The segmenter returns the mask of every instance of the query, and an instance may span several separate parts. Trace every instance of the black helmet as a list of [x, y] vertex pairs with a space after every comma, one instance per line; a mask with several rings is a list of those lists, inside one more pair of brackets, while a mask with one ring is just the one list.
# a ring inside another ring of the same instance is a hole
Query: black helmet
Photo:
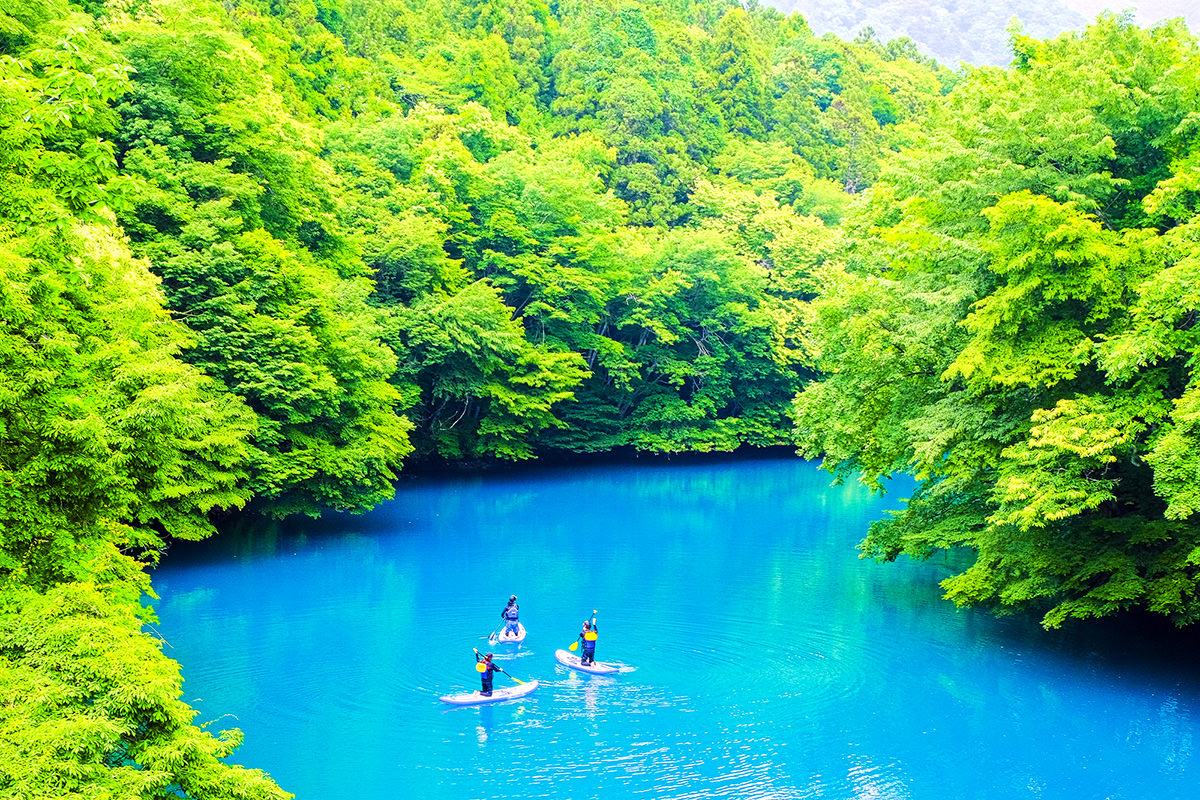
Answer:
[[493, 658], [493, 654], [489, 652], [485, 655], [485, 659], [487, 660], [491, 660]]

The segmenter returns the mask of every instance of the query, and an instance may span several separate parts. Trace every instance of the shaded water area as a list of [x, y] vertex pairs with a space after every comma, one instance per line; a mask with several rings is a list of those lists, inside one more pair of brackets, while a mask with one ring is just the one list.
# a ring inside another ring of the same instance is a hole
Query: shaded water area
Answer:
[[[161, 632], [183, 669], [185, 698], [215, 730], [237, 725], [247, 736], [232, 761], [264, 769], [301, 800], [461, 798], [1181, 798], [1197, 796], [1195, 753], [1200, 695], [1194, 635], [1178, 635], [1154, 623], [1104, 623], [1048, 633], [1029, 620], [958, 609], [940, 597], [937, 581], [951, 572], [947, 559], [884, 565], [858, 559], [855, 547], [869, 524], [906, 497], [912, 483], [898, 482], [883, 499], [856, 485], [836, 486], [810, 462], [780, 458], [528, 468], [505, 474], [424, 478], [402, 482], [395, 500], [362, 517], [340, 515], [227, 534], [210, 542], [175, 545], [154, 576]], [[453, 708], [437, 696], [479, 688], [472, 648], [491, 649], [514, 677], [543, 682], [533, 695], [494, 706]], [[569, 646], [592, 608], [600, 610], [597, 659], [624, 667], [618, 675], [593, 678], [556, 665], [553, 650]], [[526, 643], [489, 647], [486, 641], [511, 593], [518, 594]]]

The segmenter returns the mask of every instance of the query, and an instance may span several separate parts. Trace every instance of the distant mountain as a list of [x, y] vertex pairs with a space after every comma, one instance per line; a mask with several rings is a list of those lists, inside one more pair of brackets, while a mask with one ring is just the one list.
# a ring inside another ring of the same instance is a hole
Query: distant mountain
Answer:
[[1165, 19], [1183, 16], [1193, 33], [1200, 34], [1200, 4], [1192, 0], [1006, 0], [1000, 3], [993, 0], [763, 0], [767, 4], [787, 13], [795, 11], [803, 15], [817, 34], [833, 33], [844, 39], [853, 39], [869, 27], [881, 42], [902, 37], [909, 37], [922, 52], [951, 67], [961, 61], [978, 65], [988, 64], [1003, 65], [1010, 61], [1007, 30], [1011, 18], [1018, 17], [1026, 34], [1040, 38], [1050, 38], [1068, 30], [1081, 29], [1103, 11], [1132, 9], [1136, 24], [1148, 26]]
[[1140, 26], [1148, 26], [1165, 19], [1184, 17], [1192, 33], [1200, 35], [1200, 4], [1192, 0], [1118, 0], [1061, 0], [1066, 6], [1090, 19], [1095, 17], [1103, 11], [1114, 9], [1123, 10], [1129, 8], [1134, 9], [1134, 19]]
[[[974, 64], [1006, 65], [1011, 57], [1006, 30], [1011, 18], [1018, 17], [1026, 33], [1039, 38], [1052, 37], [1064, 31], [1083, 28], [1091, 17], [1069, 7], [1064, 0], [922, 0], [769, 0], [768, 4], [786, 13], [800, 12], [817, 34], [832, 32], [844, 39], [854, 39], [868, 26], [882, 42], [901, 37], [909, 37], [922, 52], [949, 66], [962, 61]], [[1071, 0], [1077, 4], [1093, 0]]]

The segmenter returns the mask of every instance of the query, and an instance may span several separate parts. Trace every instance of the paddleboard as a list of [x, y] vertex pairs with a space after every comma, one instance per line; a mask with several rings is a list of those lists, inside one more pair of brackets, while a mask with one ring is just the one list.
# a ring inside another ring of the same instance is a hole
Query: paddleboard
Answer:
[[525, 696], [536, 690], [540, 684], [536, 679], [512, 686], [494, 689], [491, 695], [485, 696], [477, 692], [465, 693], [445, 696], [438, 698], [442, 702], [453, 705], [474, 705], [498, 702]]
[[580, 657], [565, 650], [560, 649], [555, 651], [555, 657], [558, 662], [569, 668], [579, 671], [592, 674], [610, 674], [618, 672], [619, 668], [614, 666], [598, 662], [587, 665], [582, 664]]
[[504, 630], [499, 633], [491, 635], [488, 640], [492, 644], [503, 643], [518, 643], [523, 642], [526, 636], [526, 630], [522, 624], [518, 622], [518, 631], [515, 636], [507, 634]]

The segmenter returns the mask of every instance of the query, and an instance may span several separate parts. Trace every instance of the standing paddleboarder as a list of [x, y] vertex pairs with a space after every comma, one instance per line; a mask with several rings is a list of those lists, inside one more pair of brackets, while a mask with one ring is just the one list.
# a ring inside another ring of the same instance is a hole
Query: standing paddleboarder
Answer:
[[519, 627], [518, 623], [519, 615], [519, 607], [517, 603], [517, 597], [515, 594], [510, 596], [509, 602], [500, 615], [505, 622], [505, 628], [501, 636], [515, 638], [519, 636]]
[[476, 648], [474, 651], [477, 663], [476, 669], [481, 675], [481, 689], [480, 694], [486, 696], [491, 696], [493, 689], [494, 672], [505, 672], [499, 666], [493, 663], [493, 653], [488, 653], [482, 657]]
[[578, 637], [579, 642], [582, 644], [580, 660], [582, 665], [589, 665], [593, 663], [596, 644], [598, 637], [596, 619], [597, 611], [594, 609], [590, 621], [585, 620], [582, 625], [582, 630]]

